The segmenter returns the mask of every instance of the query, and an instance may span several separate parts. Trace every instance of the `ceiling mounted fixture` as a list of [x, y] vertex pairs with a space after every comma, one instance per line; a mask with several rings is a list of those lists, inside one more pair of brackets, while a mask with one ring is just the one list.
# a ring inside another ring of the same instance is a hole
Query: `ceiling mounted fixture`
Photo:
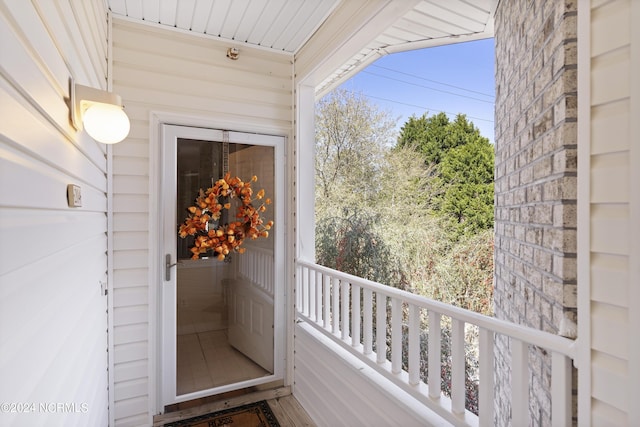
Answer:
[[239, 49], [235, 47], [232, 47], [227, 49], [227, 57], [233, 60], [237, 60], [239, 56]]
[[72, 78], [70, 86], [70, 107], [72, 123], [77, 130], [85, 130], [96, 141], [107, 144], [112, 144], [120, 142], [129, 135], [130, 121], [123, 109], [121, 97], [114, 93], [78, 84], [77, 85]]

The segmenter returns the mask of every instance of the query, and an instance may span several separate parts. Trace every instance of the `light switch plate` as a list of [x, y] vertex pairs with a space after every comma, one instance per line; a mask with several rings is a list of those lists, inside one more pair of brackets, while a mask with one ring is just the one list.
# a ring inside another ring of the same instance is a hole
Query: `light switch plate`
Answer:
[[81, 207], [82, 205], [81, 187], [70, 183], [67, 187], [67, 191], [68, 207]]

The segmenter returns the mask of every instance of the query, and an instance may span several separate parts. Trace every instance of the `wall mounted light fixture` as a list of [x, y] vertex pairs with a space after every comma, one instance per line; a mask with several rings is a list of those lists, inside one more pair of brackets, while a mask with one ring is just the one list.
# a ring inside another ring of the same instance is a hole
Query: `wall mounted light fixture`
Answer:
[[123, 109], [121, 97], [116, 94], [102, 90], [78, 84], [72, 78], [70, 86], [70, 107], [72, 123], [77, 130], [85, 129], [92, 138], [101, 143], [112, 144], [120, 142], [128, 135], [130, 128], [130, 121]]

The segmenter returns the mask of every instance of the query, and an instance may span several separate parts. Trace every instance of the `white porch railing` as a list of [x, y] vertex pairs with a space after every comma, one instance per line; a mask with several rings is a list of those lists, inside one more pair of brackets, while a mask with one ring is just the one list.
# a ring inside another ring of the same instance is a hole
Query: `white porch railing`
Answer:
[[[571, 361], [574, 357], [574, 342], [566, 338], [499, 320], [308, 262], [297, 260], [296, 301], [298, 316], [327, 336], [451, 423], [460, 426], [494, 426], [494, 339], [499, 334], [509, 337], [511, 353], [512, 426], [529, 425], [529, 388], [528, 346], [534, 346], [545, 349], [552, 355], [552, 376], [551, 393], [553, 426], [571, 426], [572, 410]], [[465, 324], [477, 325], [479, 332], [479, 416], [465, 409]], [[451, 398], [442, 394], [441, 362], [442, 335], [441, 323], [442, 315], [451, 319]], [[426, 315], [428, 320], [428, 377], [426, 383], [420, 378], [420, 350], [421, 318]], [[408, 338], [408, 370], [402, 369], [403, 343], [403, 327]], [[391, 327], [391, 348], [387, 349], [387, 329]], [[408, 311], [408, 322], [402, 321]], [[381, 324], [383, 329], [376, 331]]]

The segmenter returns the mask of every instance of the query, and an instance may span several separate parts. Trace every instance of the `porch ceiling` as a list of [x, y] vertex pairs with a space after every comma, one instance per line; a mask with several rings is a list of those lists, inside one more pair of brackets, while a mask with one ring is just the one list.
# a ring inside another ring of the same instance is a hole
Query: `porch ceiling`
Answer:
[[[148, 23], [157, 24], [192, 32], [231, 42], [236, 46], [249, 45], [286, 53], [295, 54], [331, 14], [339, 3], [350, 0], [105, 0], [113, 14]], [[491, 37], [493, 36], [493, 16], [498, 0], [414, 0], [415, 5], [396, 17], [389, 17], [390, 25], [380, 28], [368, 28], [363, 30], [371, 32], [370, 42], [357, 53], [324, 79], [317, 87], [317, 93], [324, 93], [341, 83], [380, 57], [386, 54]], [[391, 0], [387, 2], [409, 0]]]

